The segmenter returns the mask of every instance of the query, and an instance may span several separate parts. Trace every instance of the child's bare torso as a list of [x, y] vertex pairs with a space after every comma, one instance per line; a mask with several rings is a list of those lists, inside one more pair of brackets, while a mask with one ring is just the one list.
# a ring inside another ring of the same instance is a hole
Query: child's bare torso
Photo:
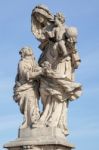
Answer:
[[62, 25], [60, 26], [59, 26], [55, 28], [54, 27], [55, 31], [56, 41], [60, 41], [65, 39], [65, 34], [66, 30], [64, 26]]

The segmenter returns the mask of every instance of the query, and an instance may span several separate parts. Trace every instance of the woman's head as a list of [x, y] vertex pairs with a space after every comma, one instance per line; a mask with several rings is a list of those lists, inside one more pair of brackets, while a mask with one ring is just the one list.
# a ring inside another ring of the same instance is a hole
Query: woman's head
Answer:
[[53, 17], [46, 6], [44, 5], [39, 5], [35, 7], [32, 12], [32, 16], [35, 16], [35, 18], [38, 22], [43, 23], [45, 19], [50, 20], [52, 20]]
[[27, 56], [32, 56], [33, 54], [32, 49], [29, 47], [23, 47], [19, 52], [19, 53], [21, 56], [23, 58]]

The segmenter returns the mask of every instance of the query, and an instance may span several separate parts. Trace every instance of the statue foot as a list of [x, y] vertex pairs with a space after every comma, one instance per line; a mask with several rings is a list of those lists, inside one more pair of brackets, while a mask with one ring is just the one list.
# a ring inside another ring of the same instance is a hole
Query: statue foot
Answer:
[[32, 124], [32, 128], [41, 128], [45, 126], [44, 123], [40, 122]]
[[46, 127], [56, 127], [56, 128], [58, 127], [54, 124], [50, 123], [48, 124], [47, 122]]

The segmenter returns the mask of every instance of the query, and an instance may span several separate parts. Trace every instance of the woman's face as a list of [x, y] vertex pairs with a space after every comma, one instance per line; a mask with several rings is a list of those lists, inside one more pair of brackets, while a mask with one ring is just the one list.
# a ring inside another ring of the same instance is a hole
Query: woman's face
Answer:
[[22, 59], [23, 57], [24, 59], [24, 53], [23, 52], [19, 52], [19, 53]]
[[41, 22], [39, 23], [44, 23], [45, 19], [43, 15], [40, 14], [36, 14], [36, 17], [37, 21]]

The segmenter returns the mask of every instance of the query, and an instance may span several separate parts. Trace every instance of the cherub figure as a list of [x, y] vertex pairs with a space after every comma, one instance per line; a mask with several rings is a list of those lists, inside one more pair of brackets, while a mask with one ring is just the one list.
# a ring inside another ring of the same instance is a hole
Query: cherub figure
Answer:
[[46, 35], [49, 39], [50, 38], [54, 39], [55, 43], [53, 49], [53, 50], [60, 49], [60, 54], [61, 52], [62, 56], [64, 56], [68, 55], [68, 51], [67, 50], [65, 42], [66, 44], [66, 28], [64, 24], [65, 20], [65, 19], [62, 13], [57, 13], [54, 17], [54, 26], [52, 30], [53, 31], [46, 31]]

